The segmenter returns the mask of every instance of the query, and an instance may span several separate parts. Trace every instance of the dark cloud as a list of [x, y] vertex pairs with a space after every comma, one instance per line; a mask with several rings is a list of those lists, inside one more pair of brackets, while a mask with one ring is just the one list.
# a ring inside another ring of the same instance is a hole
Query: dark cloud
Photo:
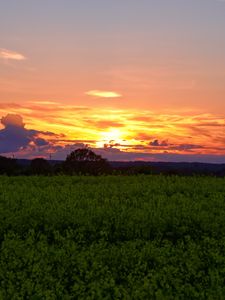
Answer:
[[9, 114], [1, 118], [1, 123], [4, 127], [0, 132], [0, 153], [16, 152], [22, 149], [24, 149], [30, 145], [33, 147], [38, 147], [45, 146], [49, 144], [49, 142], [43, 138], [39, 138], [39, 134], [54, 135], [53, 133], [48, 132], [44, 132], [33, 130], [26, 129], [21, 116], [16, 114]]
[[[72, 144], [63, 146], [51, 145], [49, 148], [47, 145], [45, 152], [42, 153], [46, 156], [46, 151], [48, 151], [48, 153], [51, 153], [51, 158], [57, 160], [65, 160], [66, 156], [72, 152], [73, 151], [79, 148], [84, 148], [88, 146], [87, 144], [83, 143], [76, 143]], [[35, 157], [35, 153], [32, 153], [32, 156]]]
[[[92, 140], [70, 140], [63, 134], [57, 134], [47, 131], [39, 131], [31, 129], [26, 129], [26, 127], [21, 116], [16, 114], [8, 114], [0, 119], [1, 124], [4, 128], [0, 131], [0, 153], [5, 154], [14, 152], [18, 158], [27, 158], [42, 157], [49, 158], [50, 153], [52, 158], [53, 159], [64, 160], [70, 152], [78, 148], [89, 147], [94, 145], [96, 141]], [[202, 149], [207, 150], [208, 147], [192, 143], [186, 143], [180, 144], [174, 143], [170, 143], [166, 140], [161, 140], [156, 137], [151, 137], [144, 133], [140, 133], [139, 139], [145, 138], [146, 143], [145, 145], [137, 143], [137, 145], [129, 144], [120, 144], [113, 140], [109, 141], [103, 148], [92, 148], [94, 152], [95, 152], [110, 160], [119, 161], [117, 160], [128, 161], [132, 160], [167, 161], [182, 161], [221, 162], [225, 162], [225, 155], [210, 155], [195, 153]], [[214, 150], [222, 151], [224, 148], [217, 149], [214, 146]], [[218, 136], [218, 138], [222, 138], [224, 136]]]
[[150, 146], [159, 147], [166, 147], [170, 145], [165, 141], [160, 142], [160, 141], [156, 139], [156, 140], [153, 141], [149, 143]]
[[44, 140], [46, 139], [41, 138], [37, 138], [35, 141], [36, 145], [39, 146], [45, 146], [49, 144], [48, 141]]
[[120, 147], [118, 146], [122, 147], [124, 146], [119, 143], [115, 143], [115, 141], [113, 140], [110, 141], [108, 142], [110, 143], [105, 143], [104, 146], [104, 148], [107, 148]]
[[205, 147], [201, 145], [191, 144], [179, 144], [181, 145], [177, 145], [170, 147], [170, 150], [186, 151], [191, 151], [195, 149], [202, 149]]
[[[208, 162], [215, 163], [225, 163], [225, 155], [219, 155], [193, 154], [189, 154], [167, 153], [166, 151], [163, 153], [153, 153], [129, 151], [124, 151], [120, 149], [111, 147], [105, 148], [91, 148], [95, 153], [99, 154], [103, 157], [108, 159], [110, 161], [153, 161], [176, 162], [201, 162], [210, 163]], [[72, 151], [78, 148], [86, 147], [87, 145], [80, 143], [75, 144], [64, 146], [55, 146], [51, 148], [48, 146], [42, 148], [40, 152], [37, 148], [32, 151], [30, 151], [26, 158], [31, 158], [39, 156], [42, 156], [49, 159], [48, 153], [51, 153], [51, 158], [58, 160], [65, 160], [66, 156]], [[50, 150], [51, 152], [47, 152]]]
[[160, 142], [160, 141], [156, 139], [149, 143], [150, 146], [155, 147], [162, 147], [167, 148], [165, 149], [172, 151], [170, 150], [181, 151], [191, 151], [197, 149], [203, 149], [204, 147], [205, 146], [194, 144], [171, 144], [166, 141], [165, 140]]
[[202, 154], [185, 154], [169, 153], [163, 152], [165, 153], [148, 153], [126, 152], [119, 150], [121, 149], [113, 148], [106, 148], [102, 149], [98, 148], [100, 149], [93, 149], [96, 153], [101, 155], [106, 158], [110, 161], [153, 161], [176, 162], [187, 162], [218, 163], [225, 163], [225, 155]]

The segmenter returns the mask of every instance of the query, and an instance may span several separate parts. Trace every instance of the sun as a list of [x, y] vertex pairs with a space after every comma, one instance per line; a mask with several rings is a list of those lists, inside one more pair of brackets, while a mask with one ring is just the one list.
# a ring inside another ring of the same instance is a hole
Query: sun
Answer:
[[112, 130], [102, 132], [100, 133], [100, 137], [98, 141], [96, 142], [96, 146], [100, 148], [104, 147], [106, 145], [121, 144], [123, 141], [122, 136], [122, 132], [120, 130], [116, 129], [110, 129]]

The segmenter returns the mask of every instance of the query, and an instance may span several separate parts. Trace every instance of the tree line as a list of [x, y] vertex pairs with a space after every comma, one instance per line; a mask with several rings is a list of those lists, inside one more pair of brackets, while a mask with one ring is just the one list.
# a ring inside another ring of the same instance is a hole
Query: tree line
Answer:
[[190, 176], [195, 175], [203, 175], [225, 177], [225, 164], [217, 165], [210, 164], [192, 163], [151, 163], [151, 165], [148, 163], [138, 164], [138, 162], [118, 163], [114, 162], [110, 162], [98, 155], [88, 148], [82, 148], [71, 152], [66, 158], [66, 160], [61, 162], [57, 161], [49, 161], [43, 158], [37, 158], [30, 160], [28, 164], [22, 164], [20, 160], [0, 156], [0, 175], [7, 175], [11, 176], [24, 175], [58, 175], [62, 174], [69, 175], [105, 175], [109, 174], [118, 175], [131, 175], [146, 174], [144, 175], [154, 174]]
[[112, 172], [110, 165], [107, 160], [96, 154], [91, 150], [87, 148], [83, 148], [72, 151], [67, 157], [65, 161], [54, 163], [43, 158], [35, 158], [31, 160], [29, 165], [25, 166], [21, 164], [17, 160], [13, 158], [8, 158], [0, 155], [0, 174], [11, 175], [43, 175], [66, 174], [70, 175], [77, 174], [93, 175], [108, 174]]

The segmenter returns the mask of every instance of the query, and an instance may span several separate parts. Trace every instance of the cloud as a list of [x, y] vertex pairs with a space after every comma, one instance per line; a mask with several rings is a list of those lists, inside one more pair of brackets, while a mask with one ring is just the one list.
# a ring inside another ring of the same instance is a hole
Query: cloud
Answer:
[[158, 140], [156, 139], [148, 144], [151, 146], [156, 147], [163, 147], [167, 150], [174, 151], [172, 150], [178, 151], [189, 152], [196, 149], [203, 149], [204, 147], [204, 146], [196, 144], [171, 144], [169, 143], [165, 140], [161, 142]]
[[37, 145], [29, 144], [24, 150], [17, 153], [16, 154], [16, 158], [21, 158], [32, 159], [36, 157], [42, 157], [48, 159], [49, 159], [49, 155], [51, 155], [51, 158], [55, 160], [65, 160], [66, 156], [72, 152], [73, 151], [79, 148], [83, 148], [88, 147], [88, 145], [84, 143], [80, 142], [77, 143], [70, 144], [62, 146], [55, 144], [50, 144], [44, 145], [40, 147], [37, 147]]
[[181, 145], [177, 145], [170, 147], [170, 150], [185, 151], [189, 152], [196, 149], [203, 149], [204, 147], [205, 146], [194, 144], [179, 144]]
[[9, 114], [1, 118], [1, 123], [4, 127], [0, 132], [0, 153], [16, 152], [21, 150], [25, 150], [29, 146], [36, 147], [40, 147], [45, 146], [50, 144], [46, 139], [39, 137], [39, 135], [44, 135], [48, 136], [50, 135], [54, 135], [53, 133], [34, 130], [30, 130], [26, 129], [21, 116], [16, 114]]
[[152, 136], [147, 133], [139, 132], [141, 133], [137, 133], [133, 138], [136, 140], [144, 142], [144, 141], [148, 141], [153, 139], [153, 136]]
[[0, 49], [0, 58], [6, 60], [14, 60], [19, 61], [26, 60], [26, 58], [23, 54], [13, 51], [1, 48]]
[[225, 163], [225, 155], [221, 155], [199, 154], [188, 154], [166, 153], [150, 153], [130, 152], [126, 152], [119, 150], [121, 149], [113, 148], [105, 148], [103, 149], [93, 149], [96, 153], [101, 155], [105, 158], [106, 158], [110, 161], [153, 161], [176, 162], [191, 162], [214, 163]]
[[[170, 143], [166, 140], [154, 139], [146, 144], [133, 145], [131, 144], [123, 145], [112, 140], [107, 144], [102, 147], [91, 147], [87, 140], [65, 140], [66, 143], [63, 142], [64, 135], [60, 135], [47, 131], [39, 131], [31, 129], [26, 129], [23, 119], [19, 114], [9, 114], [1, 118], [1, 124], [5, 127], [0, 132], [0, 153], [5, 154], [14, 152], [17, 158], [26, 158], [43, 157], [48, 159], [50, 154], [51, 154], [52, 159], [64, 160], [69, 153], [77, 148], [90, 147], [98, 154], [109, 160], [114, 161], [148, 160], [151, 161], [184, 161], [221, 162], [225, 162], [225, 156], [221, 155], [207, 155], [203, 153], [196, 153], [195, 150], [202, 149], [206, 149], [205, 147], [197, 144], [185, 143], [180, 144], [176, 143]], [[91, 144], [95, 140], [90, 140]]]
[[1, 122], [3, 126], [7, 128], [8, 126], [8, 128], [13, 127], [19, 127], [24, 128], [24, 125], [22, 117], [20, 115], [12, 114], [8, 114], [7, 116], [3, 117], [2, 116]]
[[97, 97], [102, 98], [117, 98], [122, 97], [122, 95], [116, 92], [110, 91], [104, 91], [96, 90], [92, 90], [85, 93], [85, 94], [89, 96]]
[[41, 138], [37, 138], [35, 141], [36, 145], [39, 146], [45, 146], [49, 144], [48, 141], [44, 140], [46, 139]]
[[149, 145], [156, 147], [165, 147], [170, 145], [165, 141], [159, 142], [159, 140], [155, 140], [149, 143]]
[[[193, 152], [193, 150], [207, 149], [206, 148], [206, 147], [202, 145], [196, 144], [171, 144], [166, 141], [164, 141], [160, 142], [159, 140], [155, 140], [146, 145], [144, 144], [130, 144], [124, 145], [118, 144], [112, 145], [112, 147], [119, 146], [121, 147], [119, 148], [129, 149], [129, 152], [133, 151], [137, 151], [137, 150], [143, 154], [148, 154], [165, 153], [172, 153], [176, 154], [178, 152], [186, 153], [189, 152]], [[111, 147], [111, 144], [105, 146]], [[220, 148], [220, 150], [224, 150], [222, 149]]]
[[105, 129], [113, 127], [114, 128], [118, 127], [122, 127], [125, 125], [120, 122], [108, 120], [94, 121], [90, 119], [87, 119], [86, 121], [90, 126], [90, 124], [96, 127], [96, 128]]
[[[218, 115], [195, 112], [192, 111], [187, 113], [167, 110], [163, 112], [145, 110], [123, 109], [77, 106], [45, 100], [41, 101], [33, 101], [17, 103], [0, 103], [0, 129], [3, 128], [0, 132], [0, 152], [7, 151], [16, 155], [16, 157], [33, 157], [37, 154], [42, 156], [48, 158], [50, 152], [54, 158], [66, 159], [63, 153], [68, 153], [70, 148], [63, 149], [67, 146], [70, 147], [80, 142], [86, 144], [94, 149], [103, 148], [111, 148], [120, 150], [119, 157], [132, 152], [137, 154], [137, 158], [147, 160], [149, 155], [165, 153], [203, 155], [207, 154], [216, 155], [225, 155], [225, 149], [224, 145], [225, 137], [225, 120], [223, 115]], [[24, 123], [29, 123], [29, 131], [27, 128]], [[6, 114], [10, 113], [15, 115], [11, 117]], [[23, 116], [26, 122], [20, 117]]]

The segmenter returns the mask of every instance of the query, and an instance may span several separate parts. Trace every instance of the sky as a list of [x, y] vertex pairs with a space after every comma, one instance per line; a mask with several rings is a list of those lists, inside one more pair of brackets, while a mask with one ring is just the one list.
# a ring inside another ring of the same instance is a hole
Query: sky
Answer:
[[225, 1], [220, 0], [55, 0], [0, 0], [0, 154], [19, 158], [50, 157], [54, 159], [64, 159], [72, 150], [82, 147], [89, 147], [110, 160], [191, 161], [225, 163]]

